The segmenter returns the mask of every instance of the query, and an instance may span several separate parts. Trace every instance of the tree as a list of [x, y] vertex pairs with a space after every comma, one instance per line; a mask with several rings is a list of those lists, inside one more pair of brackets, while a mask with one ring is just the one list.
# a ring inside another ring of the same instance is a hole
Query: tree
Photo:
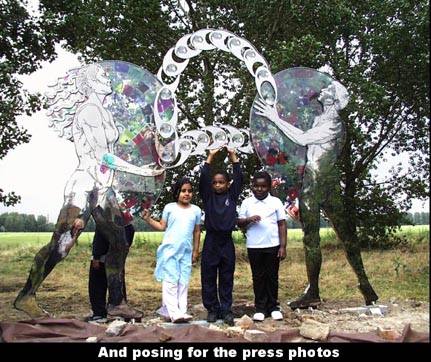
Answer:
[[10, 232], [45, 232], [54, 230], [54, 226], [52, 223], [48, 223], [46, 216], [38, 215], [36, 218], [35, 215], [20, 214], [15, 212], [11, 213], [4, 213], [0, 215], [0, 230]]
[[[295, 66], [306, 66], [318, 69], [323, 67], [349, 89], [351, 97], [349, 105], [342, 115], [347, 125], [347, 140], [343, 155], [338, 166], [342, 172], [343, 199], [352, 232], [361, 227], [360, 237], [366, 243], [376, 239], [383, 239], [400, 224], [412, 198], [426, 198], [429, 191], [429, 91], [429, 6], [425, 0], [410, 1], [404, 0], [376, 0], [364, 2], [313, 0], [304, 2], [273, 0], [198, 1], [186, 0], [190, 10], [186, 16], [179, 8], [177, 2], [152, 0], [140, 1], [115, 0], [102, 2], [97, 0], [60, 2], [41, 0], [41, 11], [59, 37], [66, 40], [68, 49], [82, 54], [82, 59], [87, 62], [104, 59], [126, 60], [144, 67], [156, 74], [168, 49], [173, 46], [181, 36], [205, 28], [223, 28], [247, 39], [261, 51], [269, 62], [273, 73]], [[186, 120], [179, 125], [180, 130], [216, 123], [247, 127], [250, 108], [256, 92], [253, 79], [243, 65], [232, 55], [219, 51], [207, 51], [192, 59], [183, 74], [177, 96], [181, 112]], [[410, 159], [409, 169], [404, 173], [397, 166], [383, 183], [378, 183], [373, 173], [380, 162], [385, 162], [388, 155], [396, 156], [408, 151]], [[183, 166], [168, 173], [167, 186], [160, 201], [161, 206], [168, 200], [171, 178], [178, 174], [197, 175], [202, 157], [193, 157]], [[256, 155], [239, 155], [244, 167], [246, 180], [260, 165]], [[224, 162], [224, 154], [214, 163], [217, 168]], [[222, 87], [225, 92], [214, 92]]]
[[[18, 125], [17, 117], [22, 114], [30, 115], [41, 108], [41, 103], [38, 95], [30, 94], [22, 88], [22, 84], [16, 76], [22, 74], [28, 74], [35, 71], [43, 60], [53, 60], [55, 55], [54, 44], [56, 38], [50, 31], [50, 22], [44, 22], [29, 14], [26, 8], [27, 2], [14, 0], [0, 0], [0, 84], [2, 91], [0, 95], [0, 159], [6, 156], [8, 152], [23, 143], [28, 143], [31, 137], [26, 130]], [[7, 206], [14, 205], [20, 201], [20, 196], [16, 195], [13, 191], [7, 192], [0, 188], [0, 202]]]

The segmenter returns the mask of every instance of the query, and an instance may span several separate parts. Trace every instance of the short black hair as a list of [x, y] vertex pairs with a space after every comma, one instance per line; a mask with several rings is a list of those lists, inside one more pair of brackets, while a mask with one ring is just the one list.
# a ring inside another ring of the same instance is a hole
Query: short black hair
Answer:
[[188, 184], [190, 184], [192, 187], [192, 191], [193, 189], [193, 185], [190, 179], [186, 177], [183, 177], [175, 183], [174, 187], [173, 185], [172, 193], [174, 200], [175, 201], [177, 202], [183, 185]]
[[265, 179], [270, 187], [271, 187], [272, 183], [272, 179], [269, 173], [265, 171], [259, 171], [254, 174], [252, 181], [254, 183], [255, 180], [258, 179]]
[[230, 177], [228, 172], [224, 170], [219, 169], [221, 170], [217, 170], [213, 173], [213, 177], [217, 175], [222, 175], [228, 183], [229, 181], [230, 183]]

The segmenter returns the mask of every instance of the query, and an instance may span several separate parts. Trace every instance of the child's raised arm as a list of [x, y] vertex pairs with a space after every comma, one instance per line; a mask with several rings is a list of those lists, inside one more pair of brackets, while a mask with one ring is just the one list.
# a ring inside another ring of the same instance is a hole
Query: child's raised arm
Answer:
[[219, 147], [219, 148], [209, 150], [208, 153], [208, 154], [206, 162], [210, 165], [214, 157], [222, 148], [223, 147]]
[[227, 150], [230, 156], [232, 163], [234, 163], [238, 162], [238, 159], [234, 148], [227, 148]]

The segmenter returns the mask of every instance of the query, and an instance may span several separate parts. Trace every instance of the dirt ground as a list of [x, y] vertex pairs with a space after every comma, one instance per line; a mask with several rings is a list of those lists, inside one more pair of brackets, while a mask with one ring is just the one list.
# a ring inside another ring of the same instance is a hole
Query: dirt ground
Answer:
[[[268, 330], [299, 328], [304, 321], [308, 319], [312, 319], [328, 326], [331, 331], [350, 333], [358, 333], [374, 331], [378, 328], [386, 330], [391, 330], [401, 333], [406, 325], [410, 324], [412, 329], [419, 332], [425, 332], [429, 333], [429, 302], [406, 301], [398, 303], [382, 303], [377, 304], [387, 306], [387, 313], [380, 316], [367, 313], [349, 312], [342, 311], [346, 308], [364, 307], [362, 302], [323, 301], [322, 305], [314, 309], [292, 311], [288, 305], [281, 305], [284, 317], [283, 321], [274, 321], [270, 318], [266, 318], [264, 322], [257, 322], [256, 325], [259, 329]], [[252, 317], [254, 311], [254, 307], [251, 303], [247, 304], [233, 305], [233, 311], [235, 318], [239, 318], [245, 315]], [[206, 319], [206, 312], [201, 305], [195, 305], [192, 309], [192, 313], [199, 319]]]
[[[281, 329], [299, 328], [305, 320], [312, 319], [328, 326], [331, 332], [357, 333], [374, 332], [378, 329], [389, 330], [400, 334], [408, 323], [414, 331], [429, 333], [429, 302], [425, 302], [409, 300], [400, 301], [394, 300], [388, 301], [379, 301], [378, 305], [385, 306], [387, 310], [383, 315], [375, 315], [359, 311], [347, 312], [342, 310], [346, 308], [363, 307], [363, 303], [359, 301], [325, 301], [316, 309], [292, 311], [286, 303], [281, 305], [284, 316], [284, 321], [273, 321], [269, 318], [255, 324], [259, 329], [271, 331]], [[59, 318], [68, 318], [82, 320], [89, 315], [89, 306], [87, 301], [83, 301], [79, 293], [63, 297], [53, 296], [48, 295], [37, 300], [50, 312], [52, 317]], [[13, 308], [13, 299], [15, 294], [3, 289], [0, 294], [0, 321], [17, 321], [29, 319], [24, 313]], [[144, 317], [139, 325], [145, 327], [164, 323], [154, 311], [158, 308], [159, 301], [148, 301], [145, 308], [130, 301], [132, 306], [144, 311]], [[238, 319], [245, 315], [252, 316], [254, 312], [254, 304], [246, 302], [234, 304], [233, 309], [234, 318]], [[189, 298], [189, 313], [193, 315], [195, 320], [205, 320], [206, 312], [201, 304], [196, 304], [197, 297]], [[221, 328], [226, 328], [226, 325], [220, 325]]]

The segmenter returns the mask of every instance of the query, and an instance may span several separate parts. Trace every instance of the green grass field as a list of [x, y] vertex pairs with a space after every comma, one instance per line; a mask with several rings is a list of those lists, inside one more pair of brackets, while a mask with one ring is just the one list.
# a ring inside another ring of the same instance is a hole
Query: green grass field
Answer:
[[[373, 286], [383, 303], [393, 299], [406, 300], [429, 301], [429, 226], [418, 226], [413, 228], [403, 228], [400, 232], [408, 241], [408, 245], [398, 249], [363, 251], [362, 255], [367, 274]], [[85, 232], [80, 236], [79, 243], [71, 251], [68, 257], [57, 265], [38, 290], [38, 300], [49, 310], [60, 311], [64, 316], [70, 313], [88, 315], [89, 311], [88, 290], [88, 271], [91, 254], [91, 245], [93, 233]], [[24, 284], [34, 257], [38, 250], [50, 240], [51, 233], [0, 233], [0, 320], [19, 319], [24, 316], [13, 308], [12, 303], [17, 294]], [[154, 232], [137, 232], [127, 260], [126, 275], [129, 300], [131, 304], [143, 310], [156, 310], [161, 303], [161, 284], [155, 281], [153, 274], [156, 261], [156, 250], [162, 239], [164, 233]], [[328, 301], [343, 301], [364, 302], [357, 286], [357, 280], [341, 248], [332, 247], [338, 244], [333, 233], [330, 229], [321, 230], [323, 260], [320, 281], [321, 298]], [[279, 298], [283, 308], [287, 308], [287, 302], [301, 295], [307, 283], [301, 230], [288, 230], [288, 257], [280, 264], [279, 283]], [[254, 303], [251, 273], [246, 252], [245, 241], [241, 233], [237, 232], [234, 237], [236, 249], [236, 261], [234, 296], [234, 303]], [[189, 305], [201, 304], [200, 263], [193, 267], [189, 290]]]
[[[26, 246], [33, 246], [37, 245], [41, 246], [49, 242], [52, 234], [48, 232], [15, 232], [11, 233], [7, 232], [0, 232], [0, 250], [4, 250], [17, 244], [21, 247]], [[429, 225], [421, 225], [419, 226], [404, 226], [397, 234], [407, 239], [410, 243], [415, 244], [425, 242], [429, 242]], [[136, 232], [134, 240], [135, 246], [147, 245], [148, 246], [152, 244], [156, 247], [161, 243], [163, 236], [163, 232]], [[302, 248], [302, 229], [288, 229], [288, 248]], [[322, 228], [320, 234], [322, 246], [329, 245], [337, 245], [338, 243], [332, 228]], [[94, 232], [83, 232], [79, 239], [79, 243], [84, 244], [91, 244], [93, 238]], [[237, 246], [245, 245], [245, 239], [241, 231], [236, 231], [233, 235], [234, 241]], [[202, 232], [201, 241], [203, 241], [205, 234]]]

